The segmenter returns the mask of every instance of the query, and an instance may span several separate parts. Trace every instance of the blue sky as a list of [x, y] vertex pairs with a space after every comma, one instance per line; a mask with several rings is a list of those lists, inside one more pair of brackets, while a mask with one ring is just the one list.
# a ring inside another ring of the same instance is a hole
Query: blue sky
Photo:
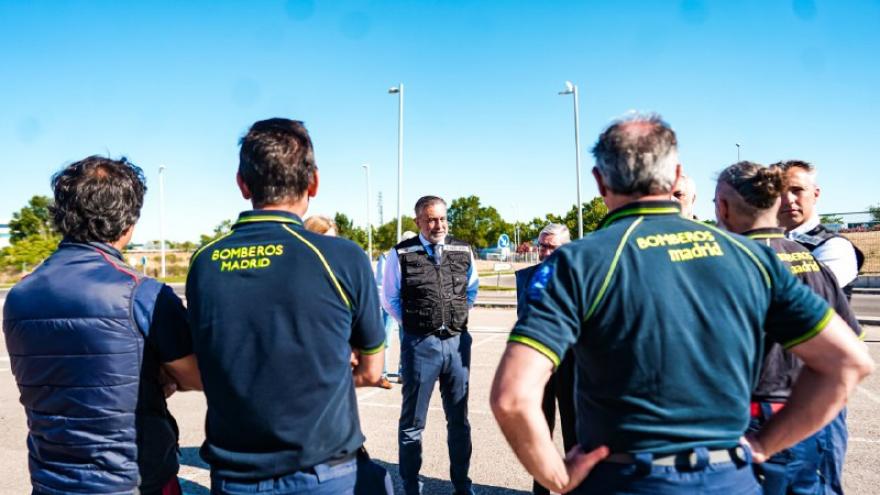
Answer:
[[820, 166], [821, 211], [860, 211], [880, 200], [876, 141], [880, 80], [880, 0], [866, 1], [535, 1], [310, 1], [208, 2], [0, 1], [0, 224], [35, 194], [50, 194], [49, 177], [62, 165], [91, 154], [125, 155], [145, 169], [150, 189], [134, 240], [143, 241], [159, 237], [157, 167], [166, 165], [167, 237], [192, 240], [247, 207], [234, 185], [238, 139], [253, 121], [276, 116], [304, 119], [313, 137], [323, 185], [309, 213], [344, 212], [364, 225], [367, 201], [362, 163], [372, 164], [374, 196], [369, 203], [376, 221], [376, 193], [383, 192], [385, 221], [396, 212], [397, 99], [386, 90], [402, 81], [406, 85], [404, 207], [406, 213], [419, 196], [430, 193], [452, 198], [475, 193], [511, 220], [565, 211], [575, 202], [574, 153], [571, 98], [556, 95], [567, 79], [579, 84], [584, 200], [595, 195], [589, 150], [604, 125], [631, 109], [660, 112], [678, 132], [682, 163], [699, 185], [698, 216], [712, 217], [713, 176], [736, 159], [735, 143], [742, 143], [742, 157], [764, 163], [797, 156]]

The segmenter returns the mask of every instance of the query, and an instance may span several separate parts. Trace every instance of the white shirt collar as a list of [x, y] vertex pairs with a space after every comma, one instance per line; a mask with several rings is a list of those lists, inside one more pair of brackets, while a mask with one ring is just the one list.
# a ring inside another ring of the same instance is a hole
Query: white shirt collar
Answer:
[[799, 226], [789, 231], [789, 234], [805, 234], [815, 228], [820, 224], [820, 220], [818, 215], [815, 215], [803, 223]]

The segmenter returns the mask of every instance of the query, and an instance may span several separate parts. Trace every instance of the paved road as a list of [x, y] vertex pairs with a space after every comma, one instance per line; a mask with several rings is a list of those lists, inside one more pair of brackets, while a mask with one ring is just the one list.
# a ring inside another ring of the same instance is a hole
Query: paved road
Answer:
[[[477, 486], [477, 493], [484, 495], [526, 494], [530, 488], [530, 480], [509, 449], [491, 415], [488, 405], [489, 388], [494, 371], [505, 345], [505, 336], [515, 319], [514, 309], [479, 309], [472, 311], [471, 324], [474, 338], [470, 406], [474, 451], [471, 474]], [[880, 449], [880, 372], [862, 384], [850, 401], [850, 451], [845, 471], [845, 484], [849, 494], [875, 494], [880, 483]], [[12, 376], [4, 344], [0, 341], [0, 495], [18, 495], [29, 492], [26, 445], [26, 423]], [[360, 415], [369, 450], [374, 458], [386, 465], [395, 477], [397, 463], [396, 430], [400, 404], [400, 389], [396, 385], [392, 390], [362, 389], [358, 391]], [[168, 404], [180, 424], [183, 461], [181, 474], [186, 494], [208, 495], [210, 484], [208, 468], [198, 457], [197, 450], [203, 440], [204, 398], [200, 393], [177, 393]], [[424, 439], [425, 447], [423, 474], [427, 481], [425, 493], [431, 495], [451, 492], [451, 485], [447, 482], [449, 469], [446, 452], [445, 428], [439, 395], [435, 389]], [[880, 327], [870, 327], [868, 341], [874, 359], [880, 362]], [[397, 366], [398, 350], [395, 338], [389, 353], [389, 366], [392, 370]]]

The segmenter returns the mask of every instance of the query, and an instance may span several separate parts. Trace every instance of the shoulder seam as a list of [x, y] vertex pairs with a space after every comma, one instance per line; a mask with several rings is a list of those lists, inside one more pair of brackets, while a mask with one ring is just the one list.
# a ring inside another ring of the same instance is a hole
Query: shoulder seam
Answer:
[[207, 248], [233, 234], [232, 229], [230, 231], [211, 241], [206, 244], [194, 252], [190, 260], [190, 265], [191, 267], [197, 257]]
[[644, 218], [644, 216], [639, 216], [627, 229], [619, 242], [610, 266], [598, 293], [587, 313], [581, 321], [587, 321], [593, 314], [603, 298], [608, 287], [620, 257], [628, 239]]
[[338, 292], [342, 300], [349, 310], [352, 310], [352, 305], [349, 299], [338, 280], [335, 274], [326, 259], [317, 247], [302, 236], [286, 225], [281, 224], [281, 227], [286, 230], [296, 238], [302, 242], [314, 252], [321, 262]]

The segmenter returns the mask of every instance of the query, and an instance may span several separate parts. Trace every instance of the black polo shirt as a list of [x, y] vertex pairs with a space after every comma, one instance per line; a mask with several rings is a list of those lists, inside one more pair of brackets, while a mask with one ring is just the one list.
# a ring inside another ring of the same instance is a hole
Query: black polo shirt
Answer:
[[[747, 237], [769, 247], [775, 251], [779, 259], [793, 275], [809, 287], [827, 302], [850, 326], [861, 339], [865, 336], [853, 311], [835, 276], [827, 266], [817, 260], [807, 248], [797, 242], [785, 238], [783, 228], [761, 228], [742, 233]], [[753, 401], [785, 402], [790, 395], [791, 388], [802, 367], [802, 362], [794, 355], [786, 351], [778, 344], [768, 339], [765, 349], [764, 363], [759, 381], [753, 393]]]
[[749, 421], [749, 400], [760, 371], [765, 332], [788, 348], [819, 334], [834, 314], [828, 305], [791, 275], [772, 250], [748, 239], [681, 216], [678, 202], [634, 202], [608, 214], [598, 231], [558, 249], [531, 277], [527, 294], [527, 308], [514, 327], [510, 340], [531, 346], [557, 364], [568, 348], [573, 348], [576, 361], [576, 395], [578, 442], [588, 449], [607, 444], [613, 452], [672, 453], [699, 446], [724, 448], [736, 445]]
[[197, 355], [208, 404], [205, 441], [200, 454], [220, 476], [239, 479], [263, 479], [285, 475], [356, 451], [365, 441], [360, 428], [350, 361], [352, 347], [368, 354], [383, 349], [385, 334], [379, 311], [379, 301], [370, 263], [365, 253], [351, 241], [307, 232], [296, 215], [272, 210], [255, 210], [242, 213], [229, 234], [201, 248], [193, 257], [186, 288], [194, 348]]

